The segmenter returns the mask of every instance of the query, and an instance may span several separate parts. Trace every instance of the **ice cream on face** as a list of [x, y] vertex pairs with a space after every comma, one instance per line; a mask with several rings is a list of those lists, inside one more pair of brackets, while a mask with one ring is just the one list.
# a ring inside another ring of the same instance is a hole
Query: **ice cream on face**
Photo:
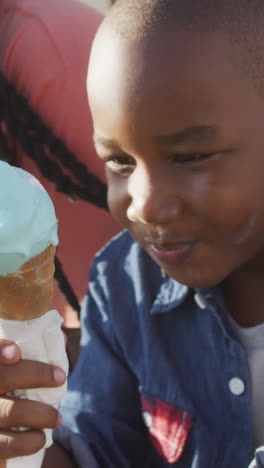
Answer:
[[32, 175], [21, 169], [13, 167], [4, 162], [0, 161], [0, 275], [5, 275], [17, 272], [21, 268], [23, 264], [42, 252], [50, 245], [56, 246], [58, 244], [57, 227], [57, 221], [53, 205], [49, 196], [42, 186]]

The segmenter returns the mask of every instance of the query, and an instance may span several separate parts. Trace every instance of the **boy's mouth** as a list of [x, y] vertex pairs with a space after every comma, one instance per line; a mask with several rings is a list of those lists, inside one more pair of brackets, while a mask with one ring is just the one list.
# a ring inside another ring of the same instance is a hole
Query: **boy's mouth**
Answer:
[[151, 252], [158, 261], [159, 263], [170, 264], [172, 265], [178, 263], [185, 261], [189, 255], [193, 247], [194, 243], [193, 241], [183, 241], [171, 242], [163, 240], [161, 241], [156, 240], [156, 241], [149, 239], [144, 239]]

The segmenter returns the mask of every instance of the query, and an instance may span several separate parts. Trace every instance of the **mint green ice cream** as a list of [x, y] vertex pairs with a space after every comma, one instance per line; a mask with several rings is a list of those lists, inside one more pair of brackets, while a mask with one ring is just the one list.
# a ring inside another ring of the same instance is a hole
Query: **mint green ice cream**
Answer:
[[24, 170], [11, 166], [4, 162], [0, 161], [0, 275], [5, 275], [17, 272], [23, 264], [42, 252], [51, 244], [55, 246], [58, 244], [57, 227], [57, 221], [53, 204], [48, 194], [36, 178]]

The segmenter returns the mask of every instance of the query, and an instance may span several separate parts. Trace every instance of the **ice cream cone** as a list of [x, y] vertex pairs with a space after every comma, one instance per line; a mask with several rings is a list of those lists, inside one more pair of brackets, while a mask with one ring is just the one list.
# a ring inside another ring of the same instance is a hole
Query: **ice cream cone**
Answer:
[[54, 276], [54, 260], [56, 248], [51, 244], [44, 251], [27, 262], [22, 266], [18, 272], [4, 276], [0, 276], [0, 318], [11, 320], [16, 320], [20, 321], [33, 319], [42, 315], [51, 309], [53, 292]]

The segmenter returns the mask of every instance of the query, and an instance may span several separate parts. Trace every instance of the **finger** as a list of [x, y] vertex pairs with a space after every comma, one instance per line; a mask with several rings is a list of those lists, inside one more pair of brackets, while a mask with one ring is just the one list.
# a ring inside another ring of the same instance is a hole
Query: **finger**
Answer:
[[21, 359], [21, 352], [18, 346], [14, 343], [7, 340], [0, 340], [0, 364], [11, 364], [17, 362]]
[[4, 460], [0, 460], [0, 468], [6, 468], [6, 461]]
[[40, 450], [44, 445], [46, 440], [44, 432], [40, 430], [28, 430], [19, 432], [17, 431], [0, 431], [0, 450], [1, 458], [6, 460], [6, 459], [30, 455]]
[[36, 361], [22, 360], [17, 363], [12, 365], [13, 366], [0, 365], [0, 394], [4, 394], [18, 388], [21, 389], [42, 388], [55, 387], [61, 386], [65, 382], [66, 378], [64, 371], [57, 367]]
[[31, 400], [2, 397], [0, 400], [0, 429], [7, 429], [15, 427], [24, 427], [34, 429], [50, 428], [53, 429], [57, 427], [61, 422], [61, 418], [59, 413], [56, 409], [49, 405]]

